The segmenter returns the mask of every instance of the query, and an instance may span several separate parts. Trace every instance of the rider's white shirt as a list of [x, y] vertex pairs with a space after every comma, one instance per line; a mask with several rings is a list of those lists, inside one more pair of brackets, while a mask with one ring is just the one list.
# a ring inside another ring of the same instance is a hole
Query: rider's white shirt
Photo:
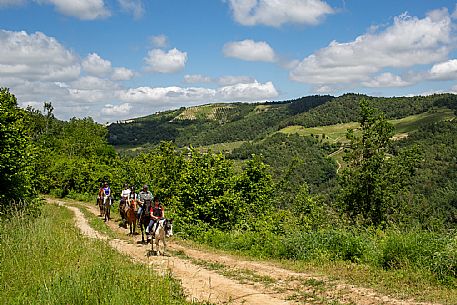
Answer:
[[129, 189], [124, 189], [122, 192], [121, 196], [123, 197], [127, 197], [128, 198], [131, 192], [131, 190]]

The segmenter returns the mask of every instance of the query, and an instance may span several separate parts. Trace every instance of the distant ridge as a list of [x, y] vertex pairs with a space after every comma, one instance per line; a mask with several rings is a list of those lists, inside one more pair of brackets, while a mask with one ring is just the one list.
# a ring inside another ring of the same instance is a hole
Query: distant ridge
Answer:
[[388, 119], [395, 119], [426, 112], [434, 107], [443, 107], [457, 110], [457, 96], [453, 94], [438, 94], [427, 96], [401, 97], [373, 97], [361, 94], [348, 93], [338, 97], [323, 95], [306, 96], [292, 100], [260, 103], [223, 103], [209, 104], [156, 113], [144, 117], [127, 120], [109, 125], [109, 142], [116, 146], [131, 146], [157, 145], [162, 140], [174, 141], [178, 146], [191, 145], [196, 146], [238, 141], [248, 141], [262, 138], [285, 127], [295, 125], [306, 127], [324, 126], [351, 122], [358, 120], [358, 105], [361, 98], [370, 100], [373, 106], [383, 112]]

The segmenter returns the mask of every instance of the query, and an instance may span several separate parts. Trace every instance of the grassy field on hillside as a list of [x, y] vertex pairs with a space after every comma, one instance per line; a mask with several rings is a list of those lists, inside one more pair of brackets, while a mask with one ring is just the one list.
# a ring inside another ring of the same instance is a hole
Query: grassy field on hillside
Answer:
[[25, 221], [20, 215], [7, 221], [0, 221], [0, 298], [2, 304], [186, 304], [182, 290], [178, 282], [168, 276], [162, 277], [146, 266], [132, 263], [105, 242], [86, 238], [75, 228], [72, 212], [63, 207], [52, 205], [45, 205], [41, 216], [36, 219]]
[[238, 148], [244, 143], [247, 141], [236, 141], [234, 142], [221, 143], [204, 146], [198, 147], [203, 151], [210, 151], [210, 150], [215, 153], [226, 152], [230, 152], [234, 150], [232, 149]]
[[[317, 127], [309, 128], [305, 128], [302, 126], [295, 125], [284, 128], [279, 131], [288, 134], [298, 133], [299, 135], [306, 136], [310, 136], [312, 135], [318, 137], [324, 141], [331, 143], [336, 143], [338, 142], [343, 143], [347, 142], [346, 137], [347, 129], [355, 129], [359, 127], [359, 123], [355, 122]], [[429, 123], [452, 119], [455, 118], [453, 110], [447, 109], [439, 109], [395, 120], [388, 120], [395, 126], [395, 134], [397, 137], [408, 133], [418, 129], [422, 125]]]

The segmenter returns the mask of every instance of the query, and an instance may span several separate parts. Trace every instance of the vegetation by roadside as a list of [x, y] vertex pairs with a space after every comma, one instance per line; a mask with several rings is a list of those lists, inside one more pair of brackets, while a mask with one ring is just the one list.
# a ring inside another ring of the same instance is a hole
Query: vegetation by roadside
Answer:
[[0, 298], [4, 304], [171, 304], [187, 304], [179, 283], [169, 276], [162, 277], [146, 266], [134, 264], [102, 241], [90, 240], [82, 236], [74, 226], [73, 216], [69, 210], [52, 205], [45, 205], [42, 210], [42, 215], [34, 219], [25, 218], [20, 215], [16, 215], [8, 220], [0, 222]]

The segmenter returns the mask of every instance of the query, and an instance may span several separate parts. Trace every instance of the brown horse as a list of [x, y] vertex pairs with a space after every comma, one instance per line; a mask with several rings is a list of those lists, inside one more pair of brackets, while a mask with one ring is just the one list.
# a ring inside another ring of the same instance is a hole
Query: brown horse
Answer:
[[130, 235], [134, 235], [135, 234], [136, 226], [136, 220], [137, 222], [136, 215], [136, 200], [132, 199], [131, 199], [127, 209], [126, 212], [126, 216], [127, 222], [129, 226], [130, 231]]

